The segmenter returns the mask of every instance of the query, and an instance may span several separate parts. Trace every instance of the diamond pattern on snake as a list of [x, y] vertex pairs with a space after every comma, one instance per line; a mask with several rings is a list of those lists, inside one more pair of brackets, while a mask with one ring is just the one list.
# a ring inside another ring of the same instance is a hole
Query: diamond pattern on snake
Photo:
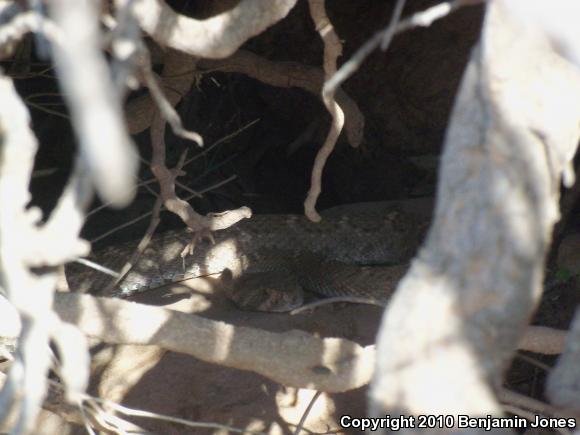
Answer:
[[[180, 254], [191, 239], [191, 233], [184, 229], [155, 235], [137, 263], [111, 295], [124, 298], [175, 281], [221, 273], [226, 283], [225, 290], [226, 296], [242, 309], [281, 312], [293, 310], [304, 302], [304, 290], [323, 297], [346, 296], [366, 298], [382, 302], [387, 300], [403, 270], [392, 266], [408, 262], [422, 239], [431, 209], [431, 200], [409, 200], [379, 203], [362, 203], [339, 207], [323, 212], [323, 221], [315, 224], [298, 215], [256, 215], [224, 230], [213, 232], [214, 243], [206, 240], [196, 244], [193, 254], [182, 259]], [[72, 264], [67, 267], [67, 278], [71, 289], [97, 294], [109, 284], [111, 277], [82, 265]], [[113, 270], [120, 270], [134, 250], [138, 242], [130, 242], [111, 246], [95, 253], [90, 259]]]

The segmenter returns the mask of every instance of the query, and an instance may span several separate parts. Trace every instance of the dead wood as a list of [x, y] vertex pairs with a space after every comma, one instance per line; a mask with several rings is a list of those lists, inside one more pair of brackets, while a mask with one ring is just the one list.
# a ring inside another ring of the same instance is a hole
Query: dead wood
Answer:
[[580, 76], [577, 70], [555, 52], [540, 28], [527, 24], [523, 18], [510, 14], [505, 1], [489, 2], [480, 42], [474, 50], [464, 75], [445, 142], [435, 218], [426, 241], [385, 312], [378, 340], [377, 366], [370, 397], [371, 415], [402, 414], [500, 415], [501, 408], [494, 394], [540, 296], [544, 265], [553, 227], [558, 218], [559, 185], [564, 171], [574, 153], [579, 135], [580, 99]]
[[170, 47], [197, 57], [210, 58], [224, 58], [234, 53], [245, 41], [261, 33], [267, 28], [285, 17], [295, 4], [297, 0], [242, 0], [232, 9], [205, 20], [198, 20], [176, 13], [162, 0], [139, 0], [135, 2], [134, 10], [141, 27], [146, 32], [158, 43], [163, 46]]
[[118, 300], [81, 295], [60, 293], [55, 300], [55, 309], [63, 319], [76, 325], [86, 334], [112, 344], [131, 344], [156, 345], [165, 349], [188, 354], [205, 361], [245, 370], [251, 370], [286, 385], [333, 392], [345, 391], [365, 385], [370, 379], [374, 357], [374, 347], [363, 347], [349, 340], [330, 338], [321, 339], [300, 331], [295, 331], [279, 334], [231, 325], [165, 309]]

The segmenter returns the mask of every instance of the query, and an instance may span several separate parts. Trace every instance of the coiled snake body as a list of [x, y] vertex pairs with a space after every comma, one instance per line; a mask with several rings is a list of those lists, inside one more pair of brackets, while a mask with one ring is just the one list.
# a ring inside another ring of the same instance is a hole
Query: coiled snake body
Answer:
[[[228, 287], [227, 295], [242, 308], [270, 311], [289, 311], [302, 303], [302, 288], [323, 296], [358, 296], [385, 302], [393, 286], [393, 270], [385, 266], [403, 263], [411, 257], [420, 242], [431, 207], [430, 200], [412, 200], [348, 205], [323, 213], [323, 222], [313, 223], [300, 215], [256, 215], [229, 228], [214, 233], [215, 243], [204, 241], [197, 244], [192, 255], [182, 259], [180, 255], [192, 235], [185, 230], [173, 231], [154, 236], [137, 263], [111, 295], [123, 297], [172, 282], [226, 271], [228, 276], [233, 278], [233, 285]], [[107, 287], [111, 277], [81, 265], [72, 265], [66, 269], [70, 288], [94, 292]], [[95, 254], [93, 260], [113, 270], [120, 270], [135, 248], [136, 242], [110, 246]]]

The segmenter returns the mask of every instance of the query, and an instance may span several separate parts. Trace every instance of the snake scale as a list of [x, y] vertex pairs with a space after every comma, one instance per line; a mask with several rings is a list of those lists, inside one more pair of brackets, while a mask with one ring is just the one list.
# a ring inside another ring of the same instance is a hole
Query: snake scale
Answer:
[[[226, 295], [242, 308], [265, 311], [290, 311], [303, 303], [303, 289], [324, 296], [349, 296], [369, 298], [381, 302], [387, 299], [393, 286], [393, 269], [387, 266], [407, 262], [420, 244], [431, 209], [431, 200], [408, 200], [376, 203], [363, 203], [337, 207], [323, 213], [323, 222], [313, 223], [299, 215], [256, 215], [224, 230], [213, 232], [214, 241], [197, 242], [193, 254], [181, 259], [180, 255], [192, 235], [184, 229], [155, 235], [137, 263], [113, 292], [112, 296], [125, 297], [175, 281], [219, 273], [232, 284], [226, 286]], [[67, 278], [71, 289], [99, 294], [111, 282], [111, 277], [82, 265], [73, 264], [67, 267]], [[113, 270], [120, 270], [135, 249], [137, 241], [111, 246], [95, 253], [90, 259]]]

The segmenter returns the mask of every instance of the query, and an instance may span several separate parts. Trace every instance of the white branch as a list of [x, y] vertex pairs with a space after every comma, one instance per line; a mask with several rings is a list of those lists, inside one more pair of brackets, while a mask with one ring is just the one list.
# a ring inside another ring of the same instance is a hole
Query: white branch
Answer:
[[269, 27], [285, 17], [295, 4], [297, 0], [242, 0], [232, 9], [205, 20], [198, 20], [176, 13], [162, 0], [135, 0], [135, 12], [142, 28], [157, 41], [160, 45], [170, 47], [197, 57], [212, 58], [223, 58], [232, 54], [245, 42], [252, 37], [259, 34]]

